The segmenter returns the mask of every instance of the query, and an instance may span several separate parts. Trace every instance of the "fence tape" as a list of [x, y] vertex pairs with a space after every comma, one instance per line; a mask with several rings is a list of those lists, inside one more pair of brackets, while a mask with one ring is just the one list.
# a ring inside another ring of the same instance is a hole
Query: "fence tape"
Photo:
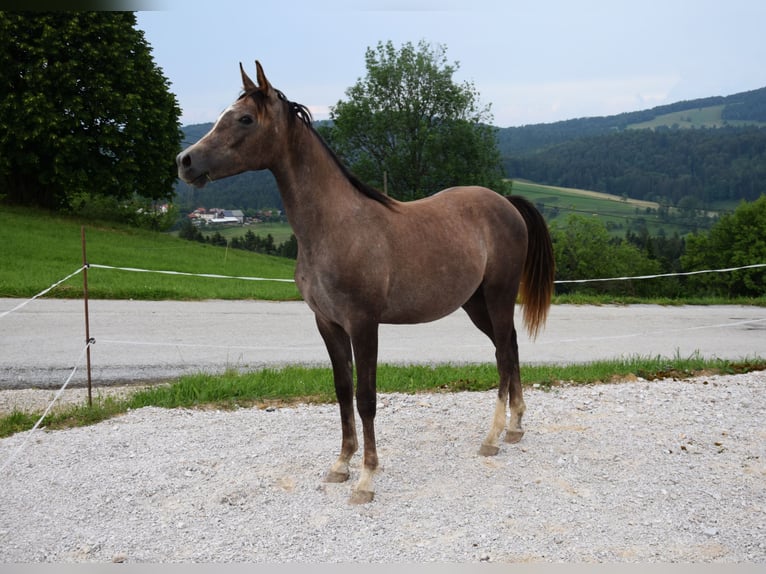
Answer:
[[272, 281], [279, 282], [294, 283], [294, 279], [274, 278], [249, 277], [211, 274], [206, 274], [185, 272], [162, 270], [150, 270], [138, 268], [112, 266], [96, 264], [89, 264], [88, 267], [93, 268], [108, 269], [135, 272], [152, 273], [186, 276], [210, 278], [223, 279], [234, 279], [256, 281]]
[[[553, 283], [563, 284], [611, 281], [638, 280], [678, 276], [687, 276], [708, 273], [713, 273], [728, 272], [747, 269], [766, 267], [766, 263], [738, 267], [671, 273], [648, 275], [588, 279], [566, 280], [557, 280]], [[294, 279], [272, 278], [235, 276], [212, 274], [206, 274], [161, 270], [151, 270], [128, 267], [122, 267], [94, 264], [89, 264], [89, 267], [96, 268], [138, 272], [211, 278], [231, 279], [235, 279], [255, 281], [270, 281], [290, 283], [294, 283]]]
[[0, 468], [0, 473], [4, 472], [7, 467], [16, 459], [26, 446], [33, 435], [68, 385], [71, 381], [90, 346], [96, 341], [91, 338], [84, 347], [81, 352], [70, 374], [62, 386], [58, 391], [42, 415], [38, 420], [22, 442], [12, 454], [6, 460]]
[[[46, 289], [17, 305], [11, 309], [0, 313], [0, 319], [22, 308], [37, 298], [41, 297], [87, 268], [94, 268], [146, 273], [154, 273], [170, 275], [222, 279], [234, 279], [250, 281], [270, 281], [288, 283], [295, 283], [294, 279], [254, 277], [196, 273], [165, 270], [152, 270], [139, 268], [115, 266], [88, 263]], [[555, 280], [554, 284], [573, 284], [593, 282], [639, 280], [667, 277], [687, 276], [710, 273], [719, 273], [766, 267], [766, 263], [761, 263], [743, 266], [726, 268], [649, 275], [567, 280]]]
[[582, 279], [576, 280], [558, 280], [554, 282], [557, 284], [580, 283], [625, 280], [648, 279], [654, 278], [680, 276], [687, 276], [708, 273], [715, 273], [736, 271], [740, 270], [766, 267], [766, 263], [737, 267], [718, 269], [671, 273], [651, 275], [615, 277], [609, 278]]
[[29, 303], [46, 294], [71, 278], [83, 271], [87, 267], [84, 265], [63, 279], [60, 280], [31, 298], [24, 301], [13, 308], [7, 311], [0, 313], [0, 319], [22, 308]]
[[[9, 310], [0, 313], [0, 319], [19, 310], [37, 298], [41, 297], [81, 272], [87, 268], [94, 268], [146, 273], [155, 273], [169, 275], [222, 279], [234, 279], [252, 281], [270, 281], [288, 283], [295, 283], [294, 279], [238, 276], [184, 272], [165, 270], [152, 270], [139, 268], [114, 266], [90, 263], [79, 268], [75, 271], [46, 289], [26, 300]], [[554, 284], [568, 284], [611, 281], [642, 280], [666, 277], [687, 276], [710, 273], [719, 273], [766, 267], [766, 263], [759, 263], [745, 266], [715, 269], [649, 275], [567, 280], [555, 280]]]

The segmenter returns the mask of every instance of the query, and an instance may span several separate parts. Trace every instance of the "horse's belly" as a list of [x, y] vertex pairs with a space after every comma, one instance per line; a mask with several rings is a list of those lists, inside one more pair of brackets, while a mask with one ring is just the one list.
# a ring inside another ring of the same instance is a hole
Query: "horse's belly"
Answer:
[[478, 285], [444, 285], [439, 290], [428, 289], [414, 290], [404, 293], [391, 292], [386, 306], [380, 318], [380, 323], [407, 324], [430, 322], [447, 316], [463, 305], [474, 293]]

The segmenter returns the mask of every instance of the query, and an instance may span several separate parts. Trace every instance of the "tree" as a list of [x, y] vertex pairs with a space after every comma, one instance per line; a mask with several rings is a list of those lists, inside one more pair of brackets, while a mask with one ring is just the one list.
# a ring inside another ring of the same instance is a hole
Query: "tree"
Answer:
[[406, 42], [399, 51], [389, 42], [367, 50], [365, 56], [367, 75], [346, 91], [348, 101], [339, 101], [331, 110], [332, 125], [322, 129], [323, 135], [360, 178], [382, 188], [385, 182], [390, 195], [405, 200], [429, 195], [444, 187], [463, 184], [498, 185], [502, 176], [500, 155], [497, 149], [496, 130], [487, 123], [492, 120], [488, 107], [480, 107], [477, 92], [471, 82], [455, 83], [452, 77], [459, 65], [447, 63], [445, 46], [433, 46], [423, 41], [416, 46]]
[[140, 198], [155, 200], [172, 198], [176, 176], [174, 158], [180, 147], [180, 111], [166, 79], [153, 61], [150, 48], [141, 31], [136, 29], [135, 14], [128, 12], [79, 12], [23, 13], [0, 12], [0, 181], [0, 191], [9, 202], [55, 209], [67, 209], [90, 198], [107, 197], [118, 203]]
[[[766, 194], [755, 201], [741, 203], [733, 213], [725, 215], [707, 232], [690, 235], [686, 241], [686, 253], [681, 258], [683, 268], [688, 271], [737, 267], [766, 263]], [[766, 295], [766, 271], [763, 267], [732, 272], [703, 274], [689, 277], [690, 286], [708, 293], [721, 295], [755, 297]]]
[[[555, 222], [551, 225], [551, 234], [556, 264], [556, 274], [558, 280], [576, 280], [656, 274], [661, 271], [659, 263], [650, 259], [636, 247], [617, 238], [610, 237], [605, 225], [600, 221], [577, 215], [570, 215], [563, 226]], [[658, 289], [654, 284], [638, 281], [609, 281], [567, 285], [558, 289], [563, 292], [576, 291], [583, 293], [598, 293], [618, 295], [647, 295]]]

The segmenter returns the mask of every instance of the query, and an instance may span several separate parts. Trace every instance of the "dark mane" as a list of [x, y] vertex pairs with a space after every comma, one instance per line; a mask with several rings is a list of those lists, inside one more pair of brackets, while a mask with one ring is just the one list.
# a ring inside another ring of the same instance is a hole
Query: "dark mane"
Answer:
[[[391, 198], [372, 186], [363, 182], [348, 169], [313, 126], [313, 117], [309, 109], [304, 105], [288, 100], [284, 93], [272, 87], [279, 99], [286, 104], [290, 112], [289, 116], [291, 121], [298, 120], [302, 122], [318, 139], [352, 186], [364, 195], [386, 206], [393, 206], [393, 201]], [[258, 105], [260, 102], [259, 97], [261, 93], [257, 91], [249, 94]], [[248, 94], [243, 94], [240, 99], [246, 97]]]

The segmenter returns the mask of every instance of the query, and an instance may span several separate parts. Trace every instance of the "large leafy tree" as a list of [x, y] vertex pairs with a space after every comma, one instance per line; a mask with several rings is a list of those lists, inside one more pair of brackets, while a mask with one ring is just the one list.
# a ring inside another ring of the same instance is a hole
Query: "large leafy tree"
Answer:
[[174, 156], [180, 149], [180, 111], [166, 79], [153, 60], [151, 51], [131, 12], [73, 12], [29, 13], [0, 12], [0, 196], [11, 202], [55, 209], [67, 208], [83, 198], [106, 197], [118, 202], [136, 198], [165, 199], [172, 197], [175, 178]]
[[[755, 201], [741, 203], [734, 212], [723, 216], [709, 231], [689, 236], [686, 242], [686, 253], [680, 258], [684, 269], [689, 271], [747, 266], [766, 263], [766, 195], [762, 195]], [[728, 296], [760, 297], [766, 295], [766, 268], [753, 268], [734, 272], [701, 274], [689, 277], [689, 284], [699, 291]]]
[[338, 102], [331, 110], [332, 125], [322, 130], [324, 135], [360, 178], [381, 188], [385, 182], [390, 195], [405, 200], [426, 196], [448, 186], [465, 184], [498, 185], [502, 177], [500, 155], [497, 149], [495, 129], [489, 125], [491, 118], [490, 109], [479, 104], [479, 95], [471, 82], [457, 83], [452, 78], [459, 65], [447, 63], [445, 46], [433, 46], [422, 40], [417, 46], [406, 42], [398, 51], [391, 41], [367, 49], [365, 57], [368, 75], [346, 91], [347, 100]]

